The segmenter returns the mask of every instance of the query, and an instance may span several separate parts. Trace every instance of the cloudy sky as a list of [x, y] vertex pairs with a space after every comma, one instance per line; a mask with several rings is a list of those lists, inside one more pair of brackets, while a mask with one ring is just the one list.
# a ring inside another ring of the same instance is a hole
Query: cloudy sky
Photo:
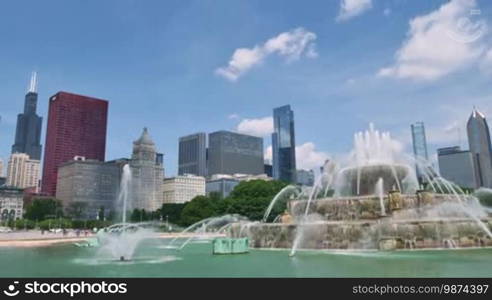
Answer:
[[488, 116], [492, 115], [492, 36], [490, 31], [492, 3], [486, 0], [421, 0], [309, 0], [305, 1], [257, 0], [197, 0], [139, 1], [135, 0], [79, 1], [52, 0], [40, 1], [17, 0], [0, 2], [0, 157], [7, 159], [14, 136], [16, 115], [21, 112], [31, 70], [39, 72], [39, 112], [44, 118], [43, 145], [48, 97], [61, 90], [110, 100], [108, 137], [106, 159], [130, 156], [132, 144], [144, 126], [148, 127], [160, 151], [165, 153], [166, 176], [177, 173], [177, 137], [199, 131], [233, 130], [265, 137], [265, 153], [270, 154], [271, 113], [274, 107], [290, 104], [295, 113], [298, 165], [303, 168], [314, 168], [329, 156], [338, 156], [351, 150], [354, 132], [364, 130], [372, 121], [378, 129], [390, 131], [410, 152], [410, 124], [420, 120], [426, 123], [430, 153], [434, 156], [436, 147], [460, 145], [467, 149], [465, 123], [474, 105]]

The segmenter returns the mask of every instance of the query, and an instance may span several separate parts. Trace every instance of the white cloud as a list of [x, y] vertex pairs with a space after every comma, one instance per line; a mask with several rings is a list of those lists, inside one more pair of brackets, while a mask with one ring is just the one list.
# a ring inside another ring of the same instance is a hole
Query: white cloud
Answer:
[[485, 54], [481, 64], [480, 67], [483, 72], [488, 75], [492, 75], [492, 49], [488, 50], [486, 54]]
[[451, 0], [436, 10], [428, 14], [416, 17], [409, 22], [410, 27], [406, 40], [396, 54], [396, 60], [393, 66], [380, 69], [377, 75], [399, 78], [407, 78], [419, 80], [434, 80], [473, 64], [479, 59], [483, 52], [483, 36], [485, 32], [485, 23], [484, 19], [471, 20], [476, 17], [472, 12], [476, 11], [476, 5], [475, 0]]
[[363, 13], [372, 8], [372, 0], [341, 0], [340, 3], [340, 10], [338, 15], [336, 19], [338, 21], [345, 21], [362, 14]]
[[[297, 169], [312, 170], [310, 169], [318, 168], [324, 164], [329, 157], [327, 153], [316, 150], [315, 144], [311, 142], [308, 142], [303, 144], [296, 147], [296, 165]], [[264, 155], [265, 160], [272, 160], [272, 145], [266, 148]]]
[[314, 58], [318, 56], [315, 47], [316, 34], [305, 30], [301, 27], [290, 31], [282, 33], [270, 39], [261, 45], [257, 45], [252, 48], [240, 48], [235, 50], [227, 66], [216, 69], [215, 73], [231, 81], [235, 81], [241, 76], [253, 67], [262, 63], [269, 55], [276, 54], [285, 58], [287, 62], [291, 62], [297, 60], [303, 55], [309, 58]]
[[315, 144], [311, 142], [308, 142], [296, 147], [296, 163], [297, 169], [301, 169], [310, 170], [316, 168], [318, 168], [323, 165], [325, 161], [329, 158], [329, 154], [316, 150]]
[[392, 12], [390, 8], [385, 8], [383, 11], [383, 15], [385, 16], [389, 16]]
[[239, 119], [240, 117], [238, 114], [234, 113], [233, 113], [229, 115], [228, 114], [227, 118], [232, 120]]
[[236, 129], [237, 132], [250, 135], [261, 137], [265, 137], [270, 135], [273, 131], [273, 117], [263, 117], [265, 118], [251, 119], [245, 119], [241, 120]]

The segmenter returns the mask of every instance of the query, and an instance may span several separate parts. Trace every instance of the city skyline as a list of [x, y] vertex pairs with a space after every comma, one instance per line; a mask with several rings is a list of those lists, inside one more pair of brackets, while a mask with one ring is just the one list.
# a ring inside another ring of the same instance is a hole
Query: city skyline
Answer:
[[[458, 144], [466, 146], [465, 125], [471, 106], [475, 105], [487, 115], [491, 115], [488, 67], [488, 56], [478, 51], [481, 47], [490, 50], [486, 33], [472, 41], [457, 41], [441, 31], [440, 41], [457, 46], [460, 53], [446, 56], [446, 66], [432, 64], [437, 70], [424, 70], [411, 76], [404, 73], [404, 59], [395, 55], [398, 50], [409, 50], [403, 45], [411, 45], [413, 37], [435, 38], [435, 31], [412, 27], [411, 21], [434, 22], [450, 28], [461, 18], [487, 22], [490, 18], [491, 4], [484, 1], [437, 1], [430, 3], [408, 3], [403, 10], [395, 1], [374, 2], [371, 8], [356, 16], [341, 18], [338, 1], [318, 4], [316, 11], [293, 3], [286, 5], [283, 17], [274, 14], [277, 2], [224, 3], [207, 5], [192, 1], [184, 4], [169, 2], [164, 6], [177, 16], [163, 24], [162, 16], [151, 12], [164, 5], [156, 2], [146, 7], [130, 2], [122, 2], [116, 6], [117, 14], [111, 11], [115, 6], [108, 3], [96, 7], [90, 4], [81, 9], [77, 4], [34, 4], [27, 8], [20, 4], [10, 4], [0, 13], [2, 28], [17, 25], [19, 34], [34, 30], [32, 43], [45, 44], [34, 52], [21, 41], [14, 41], [12, 35], [6, 34], [1, 63], [5, 67], [0, 77], [2, 109], [0, 156], [6, 162], [14, 139], [16, 115], [21, 112], [27, 76], [33, 69], [39, 71], [38, 114], [46, 119], [48, 97], [61, 89], [111, 100], [111, 109], [109, 118], [107, 159], [130, 156], [132, 139], [143, 125], [153, 129], [155, 142], [164, 155], [169, 176], [177, 174], [177, 138], [198, 131], [234, 130], [244, 133], [266, 136], [271, 130], [268, 119], [273, 107], [290, 104], [296, 113], [296, 135], [299, 168], [311, 167], [329, 155], [337, 155], [351, 149], [353, 133], [366, 127], [370, 121], [383, 130], [389, 130], [411, 153], [411, 136], [407, 125], [419, 121], [425, 122], [430, 157], [435, 162], [436, 148]], [[86, 36], [83, 20], [77, 17], [58, 27], [49, 22], [36, 26], [36, 19], [28, 16], [53, 10], [64, 13], [80, 9], [80, 15], [92, 14], [95, 26], [109, 23], [93, 36]], [[186, 30], [185, 35], [169, 29], [191, 19], [190, 28], [198, 28], [209, 20], [199, 16], [202, 8], [216, 17], [205, 29], [218, 31], [219, 37]], [[246, 69], [234, 70], [228, 62], [237, 60], [237, 49], [256, 49], [261, 50], [256, 62]], [[287, 52], [272, 46], [279, 37], [292, 39], [294, 45], [305, 45]], [[249, 29], [241, 31], [239, 26], [253, 14], [257, 17]], [[23, 25], [9, 15], [8, 11], [24, 11]], [[423, 49], [426, 55], [415, 53], [425, 62], [435, 58], [431, 49]], [[369, 26], [374, 28], [370, 40], [365, 39], [358, 31]], [[439, 14], [440, 8], [459, 7], [454, 15]], [[57, 36], [63, 36], [67, 51], [59, 52]], [[219, 7], [232, 13], [229, 17], [214, 13]], [[177, 35], [184, 36], [170, 48], [165, 41], [174, 40]], [[471, 8], [481, 10], [478, 16], [468, 16]], [[196, 43], [204, 44], [199, 53], [192, 50]], [[265, 146], [267, 153], [270, 143], [266, 137]], [[43, 125], [43, 142], [47, 125]], [[343, 46], [344, 51], [337, 51], [337, 46]], [[164, 127], [165, 122], [169, 122], [171, 129]], [[355, 45], [348, 40], [359, 40]], [[95, 45], [92, 50], [84, 45]], [[275, 24], [269, 21], [274, 16]]]

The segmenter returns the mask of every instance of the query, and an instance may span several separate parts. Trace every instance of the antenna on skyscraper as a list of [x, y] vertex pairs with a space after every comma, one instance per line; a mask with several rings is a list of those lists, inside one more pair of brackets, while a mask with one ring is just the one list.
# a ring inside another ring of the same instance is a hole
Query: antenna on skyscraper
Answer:
[[32, 93], [36, 93], [37, 91], [37, 72], [35, 71], [33, 71], [31, 75], [30, 85], [29, 86], [28, 92]]

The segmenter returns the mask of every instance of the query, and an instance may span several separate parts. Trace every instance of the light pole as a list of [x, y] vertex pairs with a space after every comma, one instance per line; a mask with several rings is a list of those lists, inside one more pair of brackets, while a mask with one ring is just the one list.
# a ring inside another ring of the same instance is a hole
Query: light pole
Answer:
[[169, 226], [168, 215], [166, 215], [166, 228], [169, 233]]

